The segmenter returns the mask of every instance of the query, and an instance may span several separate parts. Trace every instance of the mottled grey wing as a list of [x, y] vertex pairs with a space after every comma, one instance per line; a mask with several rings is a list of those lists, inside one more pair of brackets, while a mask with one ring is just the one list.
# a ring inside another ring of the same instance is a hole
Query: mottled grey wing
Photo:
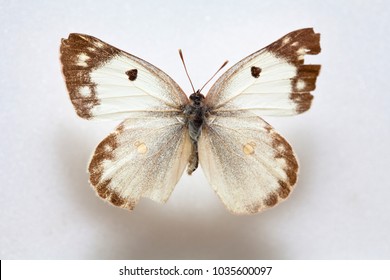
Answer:
[[191, 149], [191, 145], [187, 128], [176, 113], [162, 117], [160, 114], [156, 115], [149, 113], [142, 117], [127, 119], [112, 133], [101, 142], [96, 149], [89, 166], [90, 181], [99, 196], [116, 206], [132, 210], [142, 197], [146, 197], [161, 203], [167, 200], [181, 176], [187, 164]]
[[291, 147], [285, 139], [275, 131], [272, 127], [259, 117], [247, 112], [228, 112], [209, 118], [204, 125], [199, 142], [199, 157], [201, 166], [209, 182], [228, 210], [235, 214], [253, 214], [273, 206], [287, 198], [297, 181], [298, 165], [296, 157]]

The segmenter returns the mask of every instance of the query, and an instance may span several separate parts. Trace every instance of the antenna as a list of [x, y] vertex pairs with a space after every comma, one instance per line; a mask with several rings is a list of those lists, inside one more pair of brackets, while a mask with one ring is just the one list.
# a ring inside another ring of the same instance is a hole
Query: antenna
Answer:
[[183, 50], [179, 49], [179, 54], [183, 64], [186, 74], [189, 80], [194, 93], [195, 93], [195, 90], [192, 82], [188, 73], [185, 62], [184, 63], [183, 53], [182, 55], [182, 51]]
[[228, 64], [228, 60], [226, 60], [222, 65], [215, 73], [203, 86], [199, 91], [200, 93], [206, 85], [210, 82], [223, 67], [226, 66], [227, 62]]

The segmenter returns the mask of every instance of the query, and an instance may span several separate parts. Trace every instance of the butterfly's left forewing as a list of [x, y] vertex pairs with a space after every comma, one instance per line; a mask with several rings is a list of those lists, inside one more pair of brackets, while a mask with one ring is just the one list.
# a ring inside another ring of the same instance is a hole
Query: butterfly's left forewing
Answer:
[[60, 50], [63, 73], [70, 98], [78, 115], [83, 118], [94, 119], [123, 120], [124, 118], [136, 116], [138, 112], [181, 112], [181, 107], [188, 103], [188, 98], [178, 85], [164, 72], [146, 61], [112, 46], [92, 36], [81, 34], [71, 33], [67, 39], [62, 39]]

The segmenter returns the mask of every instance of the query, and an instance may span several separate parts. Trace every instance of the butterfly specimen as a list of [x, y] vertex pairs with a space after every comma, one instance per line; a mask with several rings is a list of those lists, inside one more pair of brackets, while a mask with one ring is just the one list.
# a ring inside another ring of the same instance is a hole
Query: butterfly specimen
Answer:
[[320, 71], [320, 65], [304, 64], [304, 55], [320, 53], [320, 34], [314, 32], [311, 27], [291, 32], [268, 46], [244, 58], [221, 75], [205, 96], [198, 90], [187, 96], [174, 80], [155, 66], [135, 56], [118, 49], [92, 36], [81, 34], [70, 34], [68, 39], [62, 39], [60, 50], [62, 70], [71, 101], [78, 115], [84, 119], [109, 120], [123, 120], [118, 127], [97, 146], [88, 168], [91, 184], [100, 197], [119, 207], [132, 210], [143, 196], [158, 202], [166, 202], [185, 169], [189, 175], [194, 172], [200, 164], [208, 181], [228, 210], [235, 214], [253, 214], [274, 206], [288, 197], [297, 181], [298, 165], [296, 157], [289, 143], [268, 124], [260, 116], [296, 115], [306, 111], [310, 108], [313, 97], [310, 92], [314, 90], [316, 79]]

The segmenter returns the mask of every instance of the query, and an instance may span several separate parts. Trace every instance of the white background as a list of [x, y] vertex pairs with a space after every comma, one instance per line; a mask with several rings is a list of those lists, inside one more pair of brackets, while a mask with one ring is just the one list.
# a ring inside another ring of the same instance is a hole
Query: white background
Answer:
[[[390, 257], [390, 183], [387, 177], [390, 170], [390, 96], [388, 83], [389, 43], [389, 2], [380, 1], [101, 1], [0, 1], [0, 56], [0, 144], [0, 259], [9, 259], [284, 259], [384, 259]], [[266, 118], [293, 146], [300, 159], [301, 171], [297, 188], [288, 200], [275, 208], [254, 216], [233, 216], [226, 210], [208, 185], [200, 168], [192, 177], [184, 175], [166, 205], [160, 205], [146, 199], [142, 200], [133, 213], [110, 206], [99, 199], [88, 185], [87, 163], [94, 148], [118, 123], [112, 122], [88, 122], [77, 117], [68, 98], [60, 70], [59, 57], [60, 39], [73, 32], [90, 34], [153, 63], [171, 76], [190, 94], [190, 88], [177, 53], [178, 47], [183, 49], [189, 70], [196, 87], [200, 87], [226, 58], [231, 65], [250, 53], [270, 43], [289, 32], [304, 27], [313, 27], [322, 34], [322, 54], [308, 58], [308, 62], [323, 64], [311, 110], [303, 115], [289, 118]]]

